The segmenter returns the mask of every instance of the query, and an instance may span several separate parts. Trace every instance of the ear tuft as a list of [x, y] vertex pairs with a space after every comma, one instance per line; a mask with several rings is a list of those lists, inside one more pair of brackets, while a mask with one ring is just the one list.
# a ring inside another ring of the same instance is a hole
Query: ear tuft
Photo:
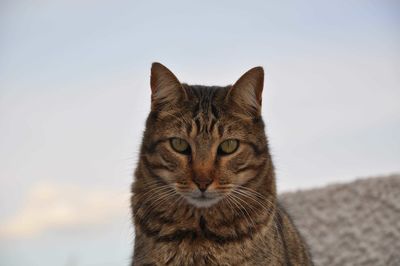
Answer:
[[262, 93], [264, 81], [264, 72], [263, 68], [259, 66], [251, 69], [241, 76], [237, 82], [232, 86], [228, 93], [227, 98], [232, 101], [243, 111], [247, 114], [254, 116], [260, 116], [261, 114]]

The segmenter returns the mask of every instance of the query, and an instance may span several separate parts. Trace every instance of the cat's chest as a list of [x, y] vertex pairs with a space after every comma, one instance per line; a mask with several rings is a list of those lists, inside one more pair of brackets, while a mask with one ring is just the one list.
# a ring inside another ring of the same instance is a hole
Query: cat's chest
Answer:
[[265, 247], [252, 241], [243, 241], [235, 243], [225, 244], [221, 245], [216, 243], [205, 241], [197, 241], [188, 241], [164, 243], [158, 243], [154, 245], [146, 246], [149, 248], [135, 256], [135, 266], [148, 265], [156, 266], [171, 265], [183, 265], [206, 266], [212, 265], [241, 266], [272, 265], [283, 265], [272, 256], [266, 256], [265, 251]]
[[247, 234], [240, 231], [236, 228], [227, 226], [219, 230], [214, 227], [207, 225], [207, 221], [200, 218], [198, 223], [193, 223], [191, 227], [177, 229], [176, 226], [170, 228], [165, 224], [154, 234], [144, 225], [137, 227], [137, 245], [135, 249], [137, 252], [137, 261], [143, 262], [133, 265], [240, 265], [260, 265], [261, 262], [265, 262], [262, 250], [265, 249], [264, 242], [259, 243], [265, 230], [259, 231], [257, 235]]
[[156, 250], [163, 250], [164, 254], [163, 256], [159, 256], [157, 260], [157, 265], [231, 265], [248, 265], [246, 258], [249, 256], [249, 246], [243, 245], [245, 243], [234, 243], [223, 245], [206, 241], [198, 241], [194, 242], [188, 241], [183, 241], [179, 243], [166, 243], [159, 245]]

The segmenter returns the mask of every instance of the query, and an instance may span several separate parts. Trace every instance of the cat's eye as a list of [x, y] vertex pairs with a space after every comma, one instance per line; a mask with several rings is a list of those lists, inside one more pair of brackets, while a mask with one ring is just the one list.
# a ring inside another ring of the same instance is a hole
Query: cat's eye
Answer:
[[239, 146], [239, 141], [235, 139], [229, 139], [227, 140], [226, 140], [219, 145], [218, 150], [219, 153], [222, 154], [226, 155], [227, 154], [231, 154], [237, 150]]
[[173, 149], [178, 152], [181, 153], [187, 154], [190, 153], [190, 147], [188, 142], [180, 138], [171, 138], [170, 141], [170, 143]]

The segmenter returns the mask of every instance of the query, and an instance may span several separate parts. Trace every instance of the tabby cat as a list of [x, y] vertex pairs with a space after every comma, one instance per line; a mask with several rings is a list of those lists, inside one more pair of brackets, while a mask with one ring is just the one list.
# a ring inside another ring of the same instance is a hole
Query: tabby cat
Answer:
[[131, 202], [135, 228], [135, 241], [132, 265], [138, 266], [143, 265], [312, 265], [306, 246], [287, 214], [277, 202], [274, 168], [269, 151], [261, 113], [261, 98], [264, 80], [264, 72], [262, 67], [256, 67], [248, 71], [233, 85], [222, 87], [181, 84], [171, 71], [159, 63], [153, 63], [151, 70], [151, 110], [147, 120], [133, 185]]

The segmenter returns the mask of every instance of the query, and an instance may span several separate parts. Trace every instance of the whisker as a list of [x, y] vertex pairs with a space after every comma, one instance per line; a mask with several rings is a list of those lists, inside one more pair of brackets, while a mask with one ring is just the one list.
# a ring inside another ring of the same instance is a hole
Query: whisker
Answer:
[[[241, 205], [243, 208], [243, 209], [249, 218], [249, 219], [251, 222], [253, 226], [253, 228], [256, 228], [256, 226], [252, 218], [251, 219], [251, 215], [248, 212], [246, 208], [245, 209], [243, 205]], [[236, 196], [234, 195], [236, 194], [231, 194], [232, 197], [236, 198], [236, 200], [243, 202], [244, 202], [244, 204], [248, 205], [248, 203], [244, 201], [240, 198]], [[238, 203], [240, 204], [240, 202]]]
[[246, 220], [247, 225], [250, 226], [250, 221], [246, 215], [243, 211], [242, 209], [243, 207], [237, 200], [232, 197], [234, 195], [230, 194], [228, 195], [232, 201], [233, 204], [238, 207], [238, 209]]
[[[246, 187], [242, 186], [239, 188], [243, 189], [246, 188], [247, 190], [243, 191], [235, 190], [236, 193], [240, 193], [244, 196], [254, 201], [270, 214], [276, 214], [276, 212], [272, 212], [276, 209], [270, 207], [275, 206], [275, 203], [271, 201], [265, 196], [256, 191]], [[260, 198], [270, 204], [272, 206], [268, 206], [264, 203], [254, 198], [253, 195], [256, 195], [260, 200]], [[283, 228], [283, 226], [279, 220], [276, 221], [278, 227], [282, 230]]]

